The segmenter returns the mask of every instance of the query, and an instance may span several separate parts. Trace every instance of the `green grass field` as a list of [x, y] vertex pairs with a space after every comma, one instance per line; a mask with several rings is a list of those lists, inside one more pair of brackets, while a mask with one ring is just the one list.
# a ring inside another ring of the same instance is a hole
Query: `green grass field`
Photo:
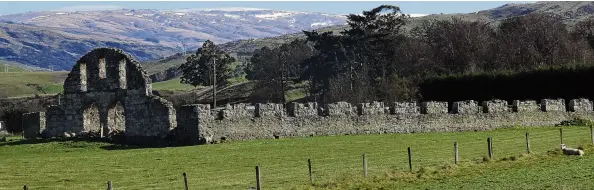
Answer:
[[26, 70], [20, 67], [19, 67], [12, 65], [8, 65], [6, 68], [5, 65], [3, 62], [0, 62], [0, 73], [3, 73], [7, 71], [8, 72], [26, 72]]
[[[583, 127], [564, 127], [564, 141], [569, 147], [587, 146], [585, 157], [571, 157], [546, 153], [559, 148], [559, 132], [557, 127], [518, 128], [479, 132], [370, 135], [294, 138], [232, 142], [221, 144], [180, 147], [137, 149], [101, 143], [65, 141], [34, 144], [26, 144], [16, 141], [0, 144], [0, 153], [2, 160], [0, 167], [0, 189], [17, 189], [26, 184], [32, 189], [96, 189], [105, 188], [107, 180], [112, 180], [115, 189], [183, 189], [182, 173], [187, 172], [190, 189], [247, 189], [255, 186], [255, 166], [260, 164], [263, 189], [298, 189], [321, 188], [350, 189], [482, 189], [593, 189], [594, 184], [588, 182], [594, 179], [593, 160], [589, 128]], [[461, 166], [442, 170], [441, 166], [453, 166], [453, 141], [459, 142]], [[493, 137], [494, 161], [483, 163], [483, 156], [487, 155], [486, 140], [489, 136]], [[533, 155], [517, 157], [525, 151], [525, 131], [530, 133]], [[307, 158], [312, 158], [315, 187], [308, 186]], [[366, 153], [368, 162], [368, 177], [362, 180], [362, 153]], [[408, 174], [407, 149], [411, 146], [414, 174]], [[516, 161], [499, 161], [515, 155]]]
[[146, 62], [142, 64], [143, 67], [146, 71], [149, 76], [158, 72], [164, 71], [172, 67], [177, 67], [186, 62], [187, 58], [192, 55], [191, 54], [187, 54], [184, 56], [182, 56], [178, 58], [169, 60], [168, 61], [160, 60], [155, 61], [151, 62]]
[[197, 88], [189, 84], [184, 84], [180, 83], [181, 81], [180, 77], [169, 80], [153, 83], [152, 84], [153, 89], [156, 90], [161, 90], [180, 91], [187, 91], [192, 90]]

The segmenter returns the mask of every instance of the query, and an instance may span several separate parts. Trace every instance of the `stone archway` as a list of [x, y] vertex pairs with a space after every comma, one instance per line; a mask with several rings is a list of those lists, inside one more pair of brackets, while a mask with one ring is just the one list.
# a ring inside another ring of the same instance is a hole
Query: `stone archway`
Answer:
[[92, 132], [91, 131], [97, 132], [101, 131], [100, 113], [99, 110], [98, 106], [94, 103], [84, 109], [83, 114], [83, 127], [84, 131]]
[[110, 105], [108, 109], [107, 123], [107, 127], [106, 134], [109, 134], [113, 132], [118, 131], [122, 132], [125, 131], [126, 122], [125, 119], [125, 110], [123, 105], [119, 101], [114, 104]]
[[152, 88], [149, 78], [138, 61], [134, 60], [130, 55], [119, 49], [107, 48], [98, 48], [82, 56], [73, 67], [64, 82], [64, 103], [56, 106], [65, 111], [64, 113], [54, 112], [48, 112], [48, 118], [70, 118], [72, 119], [48, 120], [46, 130], [51, 132], [47, 136], [58, 136], [60, 131], [84, 132], [89, 131], [98, 132], [102, 137], [109, 136], [114, 132], [126, 132], [122, 134], [127, 143], [142, 144], [151, 144], [165, 139], [172, 129], [176, 127], [175, 110], [170, 102], [152, 94]]

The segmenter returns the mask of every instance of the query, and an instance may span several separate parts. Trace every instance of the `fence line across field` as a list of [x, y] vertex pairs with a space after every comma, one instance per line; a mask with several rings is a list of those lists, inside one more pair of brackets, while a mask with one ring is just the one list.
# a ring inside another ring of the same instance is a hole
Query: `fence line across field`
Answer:
[[[594, 132], [591, 127], [586, 129], [557, 127], [558, 130], [549, 130], [518, 132], [519, 136], [513, 135], [498, 136], [486, 133], [482, 141], [475, 140], [469, 141], [462, 141], [452, 140], [449, 146], [452, 148], [442, 149], [447, 146], [440, 141], [424, 143], [417, 145], [395, 149], [378, 150], [371, 152], [362, 151], [359, 155], [341, 156], [318, 158], [308, 158], [294, 165], [288, 165], [284, 163], [277, 163], [269, 165], [263, 163], [256, 165], [254, 185], [258, 190], [266, 185], [261, 182], [269, 182], [281, 179], [293, 178], [286, 173], [299, 173], [305, 183], [314, 184], [316, 180], [325, 171], [332, 171], [336, 173], [359, 170], [363, 176], [373, 175], [372, 171], [382, 171], [387, 169], [383, 167], [406, 163], [408, 167], [398, 165], [397, 168], [406, 168], [409, 172], [413, 172], [419, 167], [447, 163], [459, 164], [463, 160], [471, 160], [479, 158], [467, 158], [460, 156], [465, 147], [483, 147], [490, 159], [496, 159], [499, 151], [508, 154], [514, 151], [518, 154], [527, 153], [534, 153], [532, 145], [543, 147], [542, 142], [553, 145], [551, 139], [556, 138], [562, 143], [583, 141], [586, 137], [594, 144]], [[240, 169], [233, 169], [213, 171], [198, 171], [196, 177], [187, 176], [185, 172], [179, 177], [180, 179], [155, 184], [170, 184], [180, 183], [187, 190], [191, 187], [210, 183], [210, 179], [221, 178], [216, 176], [209, 176], [209, 174], [234, 173], [226, 177], [231, 177], [243, 175], [253, 175], [254, 170], [248, 171], [247, 167]], [[432, 150], [442, 153], [451, 154], [451, 159], [439, 159], [435, 161], [421, 156], [415, 157], [415, 152], [427, 151]], [[116, 188], [121, 189], [135, 188], [156, 185], [154, 184], [145, 184], [117, 186], [117, 180], [113, 185], [111, 180], [107, 182], [108, 189]], [[509, 144], [509, 142], [519, 142], [518, 146], [502, 146], [502, 144]], [[333, 166], [328, 163], [336, 163], [343, 162], [340, 166]], [[120, 181], [124, 184], [137, 180], [131, 180]], [[29, 185], [24, 185], [23, 189], [29, 189]], [[480, 156], [485, 153], [473, 153]], [[154, 179], [163, 179], [163, 175]], [[342, 171], [333, 171], [338, 168]], [[397, 160], [396, 162], [385, 162]]]
[[[282, 170], [272, 170], [270, 171], [275, 171], [271, 174], [276, 174], [288, 171], [293, 171], [299, 168], [290, 167], [292, 168], [286, 168]], [[558, 136], [556, 134], [552, 133], [551, 134], [547, 134], [547, 136], [540, 136], [539, 140], [540, 139], [544, 139], [544, 137]], [[268, 178], [268, 180], [286, 178], [284, 177], [285, 176], [281, 177]], [[375, 157], [374, 161], [375, 160], [379, 160], [382, 158], [387, 158], [382, 156], [383, 157]], [[514, 139], [513, 141], [519, 141], [514, 138], [514, 137], [510, 137], [505, 139]], [[335, 159], [319, 159], [322, 160], [337, 160]], [[548, 133], [550, 132], [548, 131], [544, 131], [546, 132], [542, 132], [543, 134]], [[506, 140], [504, 139], [502, 140], [498, 141], [500, 142], [504, 142]], [[347, 159], [343, 159], [341, 160], [345, 160]], [[387, 156], [390, 157], [392, 156]], [[278, 176], [280, 175], [275, 175]], [[276, 165], [278, 165], [277, 163]], [[272, 166], [271, 168], [273, 168]], [[384, 154], [385, 156], [385, 153]]]

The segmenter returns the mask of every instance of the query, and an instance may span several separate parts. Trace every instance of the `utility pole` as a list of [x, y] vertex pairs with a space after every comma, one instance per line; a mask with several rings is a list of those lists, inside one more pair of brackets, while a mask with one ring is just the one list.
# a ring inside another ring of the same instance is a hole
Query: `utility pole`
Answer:
[[[286, 59], [284, 59], [280, 61], [282, 61], [281, 70], [281, 80], [280, 78], [281, 86], [281, 90], [282, 94], [281, 99], [283, 106], [286, 102], [285, 97], [285, 88], [284, 77], [285, 73]], [[284, 56], [282, 57], [285, 58]], [[282, 54], [284, 55], [284, 53]]]
[[213, 60], [213, 109], [216, 109], [216, 57], [214, 57]]
[[8, 65], [9, 64], [5, 63], [5, 71], [3, 72], [8, 72]]
[[186, 53], [185, 44], [183, 39], [180, 39], [180, 41], [182, 45], [182, 55], [184, 55], [185, 57]]

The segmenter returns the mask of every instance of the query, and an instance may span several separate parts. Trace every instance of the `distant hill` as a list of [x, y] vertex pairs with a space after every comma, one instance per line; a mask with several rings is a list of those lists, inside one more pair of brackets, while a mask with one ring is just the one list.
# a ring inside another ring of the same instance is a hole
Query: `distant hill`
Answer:
[[[557, 14], [563, 17], [565, 22], [570, 26], [581, 20], [589, 17], [594, 14], [594, 2], [538, 2], [534, 3], [519, 3], [509, 4], [491, 9], [467, 14], [436, 14], [413, 18], [410, 21], [404, 28], [407, 31], [416, 26], [424, 20], [431, 19], [448, 19], [454, 16], [469, 20], [480, 20], [488, 22], [495, 26], [502, 20], [509, 17], [526, 15], [530, 13], [541, 12]], [[183, 85], [175, 86], [179, 81], [179, 73], [176, 73], [175, 69], [186, 60], [187, 56], [194, 53], [198, 47], [193, 48], [186, 48], [187, 54], [179, 54], [155, 60], [144, 60], [143, 66], [155, 81], [170, 80], [156, 85], [158, 87], [163, 86], [164, 89], [194, 89]], [[230, 40], [227, 42], [215, 41], [218, 46], [237, 57], [249, 57], [254, 50], [265, 46], [272, 47], [276, 47], [297, 38], [303, 38], [302, 30], [313, 30], [313, 28], [308, 29], [297, 29], [284, 35], [273, 35], [270, 37], [239, 40]], [[321, 31], [331, 31], [338, 32], [348, 27], [340, 23], [338, 26], [317, 27]], [[47, 32], [53, 35], [40, 35], [45, 38], [61, 38], [59, 35], [72, 35], [57, 31], [51, 30]], [[0, 29], [0, 55], [5, 54], [3, 47], [2, 36], [4, 34]], [[36, 26], [25, 25], [21, 24], [8, 24], [17, 27], [28, 27], [35, 28]], [[150, 48], [158, 46], [147, 46], [138, 49], [149, 52], [153, 50]], [[40, 61], [48, 59], [35, 59]], [[26, 31], [34, 31], [31, 28]], [[177, 51], [171, 51], [172, 55]], [[0, 71], [2, 67], [0, 59]], [[36, 51], [25, 51], [33, 53]], [[134, 56], [139, 57], [132, 52]], [[220, 11], [224, 15], [223, 11]]]
[[108, 46], [123, 49], [141, 61], [154, 60], [188, 50], [196, 49], [201, 46], [204, 41], [211, 40], [218, 44], [243, 39], [263, 38], [298, 32], [304, 30], [310, 30], [332, 25], [345, 25], [345, 16], [327, 14], [254, 9], [203, 10], [195, 9], [169, 11], [121, 9], [121, 10], [74, 12], [32, 12], [0, 16], [0, 59], [17, 62], [37, 67], [69, 70], [76, 60], [85, 53], [95, 48]]
[[[505, 5], [491, 9], [465, 14], [443, 14], [417, 15], [411, 18], [409, 23], [403, 27], [406, 33], [414, 27], [426, 20], [434, 19], [439, 20], [449, 19], [452, 17], [458, 17], [466, 20], [477, 21], [484, 21], [495, 26], [501, 21], [506, 18], [525, 15], [532, 13], [550, 13], [558, 15], [563, 18], [565, 23], [571, 26], [578, 21], [582, 20], [594, 15], [594, 2], [589, 1], [575, 2], [547, 2], [525, 3], [514, 3]], [[306, 37], [300, 32], [291, 34], [273, 37], [258, 39], [240, 40], [227, 43], [220, 45], [221, 48], [232, 53], [247, 53], [265, 46], [274, 47], [278, 46], [283, 43], [291, 41], [297, 38], [301, 38]], [[336, 33], [345, 29], [349, 29], [347, 25], [334, 26], [324, 27], [316, 30], [323, 32], [328, 31], [333, 31]]]
[[[511, 17], [526, 15], [532, 13], [551, 13], [561, 16], [570, 27], [578, 21], [588, 18], [594, 14], [594, 2], [585, 2], [547, 2], [525, 3], [513, 3], [490, 9], [473, 13], [461, 14], [443, 14], [421, 15], [416, 15], [402, 28], [406, 33], [416, 26], [419, 26], [423, 21], [432, 19], [441, 20], [457, 17], [467, 20], [474, 21], [484, 21], [494, 26], [500, 23], [503, 19]], [[290, 34], [272, 37], [257, 39], [250, 39], [234, 41], [218, 45], [219, 47], [232, 55], [236, 57], [242, 56], [247, 57], [251, 56], [254, 50], [267, 46], [273, 48], [298, 38], [305, 38], [302, 32], [298, 32]], [[168, 57], [161, 60], [153, 61], [151, 67], [154, 68], [151, 73], [163, 76], [169, 76], [160, 79], [167, 79], [176, 77], [172, 69], [165, 71], [170, 68], [176, 67], [185, 62], [185, 57]], [[338, 25], [319, 28], [317, 30], [321, 32], [332, 31], [336, 33], [348, 29], [348, 25]], [[153, 66], [159, 63], [167, 63], [160, 66]], [[159, 77], [154, 78], [159, 79]]]
[[[458, 17], [466, 20], [475, 21], [484, 21], [495, 26], [501, 21], [507, 18], [525, 15], [532, 13], [551, 13], [561, 16], [570, 27], [578, 21], [582, 20], [594, 15], [594, 2], [583, 1], [583, 2], [575, 1], [577, 2], [547, 2], [525, 3], [513, 3], [490, 9], [473, 13], [463, 14], [442, 14], [420, 15], [411, 18], [409, 22], [402, 28], [406, 33], [424, 21], [433, 19], [440, 20], [449, 19], [453, 17]], [[255, 50], [265, 46], [272, 47], [277, 47], [284, 43], [289, 42], [295, 39], [305, 37], [302, 32], [299, 32], [280, 36], [257, 39], [240, 40], [222, 44], [219, 47], [232, 54], [249, 54]], [[316, 30], [321, 32], [332, 31], [336, 33], [348, 29], [348, 25], [339, 25], [335, 26], [324, 27]]]

